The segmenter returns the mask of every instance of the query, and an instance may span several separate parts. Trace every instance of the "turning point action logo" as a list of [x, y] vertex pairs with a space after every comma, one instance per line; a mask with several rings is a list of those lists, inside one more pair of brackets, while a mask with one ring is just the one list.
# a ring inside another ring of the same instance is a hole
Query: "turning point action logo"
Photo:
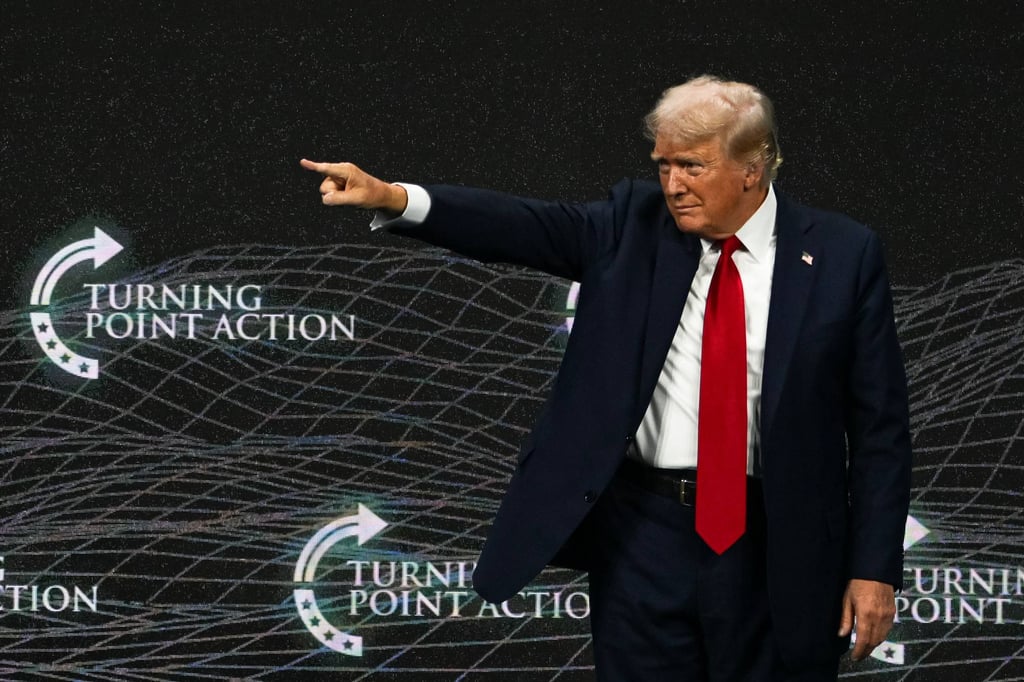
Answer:
[[528, 588], [502, 603], [491, 603], [477, 597], [470, 588], [475, 562], [463, 560], [430, 561], [410, 560], [396, 561], [392, 553], [387, 560], [376, 560], [370, 555], [346, 561], [337, 569], [343, 577], [331, 584], [348, 584], [348, 590], [318, 600], [312, 585], [320, 559], [340, 540], [355, 537], [360, 546], [389, 525], [360, 503], [357, 514], [340, 518], [328, 524], [314, 535], [302, 550], [294, 574], [294, 599], [301, 621], [318, 641], [337, 652], [352, 656], [361, 656], [365, 648], [362, 638], [340, 630], [326, 619], [323, 608], [365, 622], [365, 618], [454, 619], [559, 619], [586, 620], [590, 616], [589, 595], [585, 590], [567, 589], [563, 586]]
[[[89, 283], [82, 286], [90, 292], [87, 310], [83, 318], [85, 339], [101, 337], [116, 340], [194, 339], [204, 336], [212, 340], [226, 342], [355, 340], [355, 316], [316, 313], [263, 312], [262, 285], [252, 283], [234, 284], [179, 282], [172, 284], [159, 282]], [[63, 275], [76, 265], [91, 260], [96, 270], [123, 250], [123, 246], [98, 227], [93, 227], [93, 237], [75, 242], [61, 249], [48, 260], [35, 279], [30, 300], [32, 308], [50, 307], [56, 286]], [[79, 378], [96, 379], [99, 375], [99, 360], [74, 352], [57, 334], [50, 310], [30, 311], [33, 333], [41, 349], [57, 367]], [[220, 276], [231, 277], [231, 271], [223, 271]]]

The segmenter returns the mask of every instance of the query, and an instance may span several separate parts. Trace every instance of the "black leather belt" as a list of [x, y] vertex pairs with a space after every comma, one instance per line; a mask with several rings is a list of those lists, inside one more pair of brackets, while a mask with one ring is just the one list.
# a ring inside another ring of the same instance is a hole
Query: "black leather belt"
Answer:
[[[635, 485], [655, 494], [669, 498], [685, 506], [694, 506], [696, 502], [697, 481], [695, 469], [660, 469], [648, 466], [640, 461], [626, 457], [618, 472], [619, 476]], [[748, 506], [753, 505], [754, 501], [762, 499], [760, 478], [747, 476], [747, 489]]]
[[680, 469], [676, 470], [652, 468], [632, 458], [626, 458], [619, 470], [618, 475], [639, 487], [656, 494], [672, 499], [682, 505], [687, 506], [694, 506], [696, 501], [696, 492], [697, 486], [695, 469]]

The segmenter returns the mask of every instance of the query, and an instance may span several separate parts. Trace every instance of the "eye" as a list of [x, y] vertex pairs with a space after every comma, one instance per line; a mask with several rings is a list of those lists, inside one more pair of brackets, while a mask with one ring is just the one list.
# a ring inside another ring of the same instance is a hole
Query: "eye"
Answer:
[[691, 161], [685, 164], [685, 169], [688, 174], [692, 176], [697, 176], [703, 173], [705, 169], [704, 165], [700, 163]]
[[668, 174], [670, 167], [670, 163], [666, 160], [659, 160], [657, 163], [658, 170], [660, 174]]

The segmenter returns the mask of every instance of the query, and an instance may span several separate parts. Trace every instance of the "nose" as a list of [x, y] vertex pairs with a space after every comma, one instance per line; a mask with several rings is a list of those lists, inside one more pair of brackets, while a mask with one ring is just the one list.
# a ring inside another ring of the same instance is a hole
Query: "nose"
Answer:
[[678, 194], [685, 194], [688, 190], [688, 176], [684, 169], [675, 167], [670, 168], [667, 186], [668, 193], [673, 195]]

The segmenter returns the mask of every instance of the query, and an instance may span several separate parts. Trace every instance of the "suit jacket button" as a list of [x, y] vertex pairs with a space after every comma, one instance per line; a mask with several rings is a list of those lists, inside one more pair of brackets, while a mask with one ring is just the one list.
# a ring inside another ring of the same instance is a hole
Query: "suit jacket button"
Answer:
[[587, 503], [593, 503], [596, 497], [593, 491], [587, 490], [584, 495], [584, 501]]

